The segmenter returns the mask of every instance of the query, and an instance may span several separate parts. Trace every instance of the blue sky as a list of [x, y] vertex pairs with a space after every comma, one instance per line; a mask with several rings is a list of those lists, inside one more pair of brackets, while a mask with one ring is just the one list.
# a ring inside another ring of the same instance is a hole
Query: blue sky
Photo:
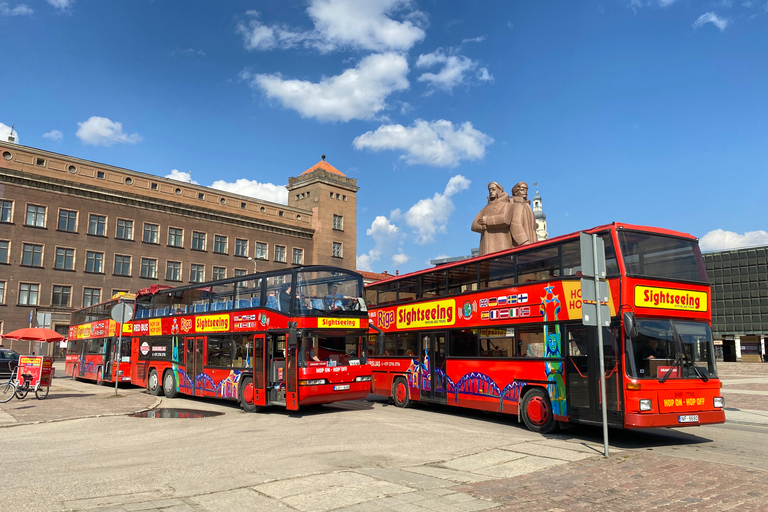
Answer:
[[663, 227], [694, 234], [708, 250], [768, 243], [766, 197], [768, 186], [768, 0], [463, 1], [347, 0], [202, 1], [0, 0], [0, 29], [5, 47], [0, 85], [0, 133], [4, 137], [14, 124], [18, 143], [157, 175], [177, 178], [285, 203], [287, 178], [313, 166], [324, 152], [329, 163], [358, 181], [358, 269], [416, 271], [436, 257], [466, 255], [480, 240], [468, 227], [486, 201], [488, 181], [499, 181], [508, 192], [517, 181], [527, 181], [534, 196], [537, 182], [552, 237], [615, 221]]

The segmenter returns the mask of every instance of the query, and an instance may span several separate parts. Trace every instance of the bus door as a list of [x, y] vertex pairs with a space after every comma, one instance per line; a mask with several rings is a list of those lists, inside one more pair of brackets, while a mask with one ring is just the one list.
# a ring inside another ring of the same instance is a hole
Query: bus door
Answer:
[[113, 354], [116, 345], [113, 338], [106, 338], [104, 346], [104, 357], [102, 374], [105, 381], [111, 380], [113, 368], [114, 365], [112, 364], [114, 359]]
[[197, 377], [203, 373], [203, 346], [205, 342], [205, 337], [188, 337], [185, 339], [186, 351], [186, 363], [185, 370], [191, 382], [192, 388], [189, 393], [194, 396], [203, 396], [205, 379], [201, 379], [199, 390], [197, 384]]
[[265, 362], [267, 358], [266, 350], [265, 335], [261, 334], [253, 335], [253, 344], [250, 363], [253, 373], [253, 403], [258, 406], [263, 406], [267, 405], [267, 391], [268, 383], [267, 366]]
[[298, 336], [295, 327], [291, 327], [289, 331], [286, 349], [286, 399], [286, 410], [299, 410], [299, 404], [300, 400], [298, 382]]
[[435, 333], [431, 334], [421, 333], [421, 350], [420, 361], [421, 365], [420, 388], [420, 398], [440, 403], [447, 403], [446, 385], [445, 378], [446, 365], [445, 350], [445, 333]]
[[[566, 345], [567, 391], [568, 417], [575, 422], [582, 421], [586, 423], [601, 423], [602, 419], [598, 338], [596, 328], [579, 325], [568, 325], [566, 329]], [[608, 423], [612, 426], [623, 426], [623, 418], [620, 399], [622, 380], [617, 340], [609, 327], [603, 327], [604, 369], [605, 373], [607, 412]]]
[[77, 365], [78, 376], [83, 377], [85, 376], [85, 373], [87, 364], [86, 359], [86, 355], [91, 344], [93, 340], [87, 339], [81, 341], [80, 359], [78, 366]]

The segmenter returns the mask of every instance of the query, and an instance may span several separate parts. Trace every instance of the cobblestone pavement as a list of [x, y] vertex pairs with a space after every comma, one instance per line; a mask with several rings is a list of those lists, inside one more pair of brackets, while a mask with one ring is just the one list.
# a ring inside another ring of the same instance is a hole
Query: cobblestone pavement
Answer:
[[590, 458], [512, 478], [492, 480], [465, 485], [455, 490], [483, 500], [487, 500], [500, 504], [492, 510], [524, 510], [529, 512], [634, 511], [717, 512], [731, 510], [742, 512], [768, 511], [768, 473], [709, 463], [686, 460], [635, 452], [623, 452], [607, 458]]

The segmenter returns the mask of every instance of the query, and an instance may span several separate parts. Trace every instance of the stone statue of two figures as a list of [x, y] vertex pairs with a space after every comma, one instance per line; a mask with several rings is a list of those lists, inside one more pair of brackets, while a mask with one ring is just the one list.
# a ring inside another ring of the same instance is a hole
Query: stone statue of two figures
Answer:
[[511, 248], [536, 242], [537, 240], [535, 219], [527, 195], [529, 186], [524, 182], [519, 182], [512, 189], [512, 197], [510, 198], [499, 183], [492, 182], [488, 184], [488, 204], [478, 213], [471, 226], [472, 231], [479, 232], [481, 236], [479, 251], [479, 256]]

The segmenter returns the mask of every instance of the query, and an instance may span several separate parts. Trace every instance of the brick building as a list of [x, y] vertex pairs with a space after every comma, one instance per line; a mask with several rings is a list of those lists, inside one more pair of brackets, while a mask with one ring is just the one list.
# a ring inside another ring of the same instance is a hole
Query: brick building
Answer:
[[727, 361], [759, 362], [765, 358], [768, 335], [768, 246], [763, 246], [702, 254], [712, 289], [712, 331], [719, 357]]
[[[356, 182], [323, 160], [290, 180], [288, 205], [284, 205], [19, 145], [0, 142], [0, 334], [30, 325], [38, 323], [66, 334], [71, 310], [102, 301], [121, 291], [132, 292], [156, 283], [173, 286], [247, 274], [257, 270], [272, 270], [299, 264], [328, 264], [354, 270], [356, 258]], [[29, 350], [26, 342], [16, 347], [23, 352]]]

